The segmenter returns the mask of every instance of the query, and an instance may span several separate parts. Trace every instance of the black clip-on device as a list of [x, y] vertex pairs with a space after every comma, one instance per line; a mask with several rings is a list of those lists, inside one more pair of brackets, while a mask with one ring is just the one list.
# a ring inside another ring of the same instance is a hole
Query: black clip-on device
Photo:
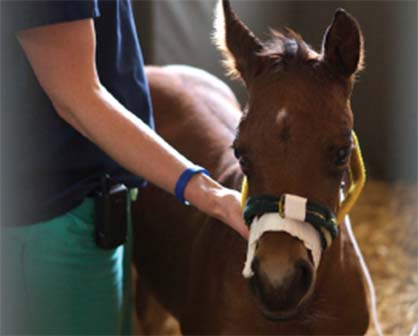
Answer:
[[125, 243], [127, 235], [129, 197], [127, 188], [124, 184], [118, 183], [120, 184], [111, 185], [110, 176], [107, 174], [101, 177], [100, 185], [100, 189], [95, 196], [95, 240], [97, 245], [103, 249], [113, 249]]

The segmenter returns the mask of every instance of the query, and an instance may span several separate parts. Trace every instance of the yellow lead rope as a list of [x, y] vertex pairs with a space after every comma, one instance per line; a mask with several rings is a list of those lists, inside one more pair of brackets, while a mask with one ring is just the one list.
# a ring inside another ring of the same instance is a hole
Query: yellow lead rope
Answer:
[[241, 188], [241, 205], [242, 209], [244, 209], [246, 202], [246, 201], [248, 197], [248, 184], [247, 177], [244, 175]]
[[[349, 172], [349, 189], [344, 192], [344, 199], [340, 205], [337, 214], [337, 223], [341, 223], [345, 217], [351, 210], [355, 204], [358, 199], [363, 188], [366, 180], [366, 173], [361, 151], [357, 137], [353, 130], [352, 134], [355, 147], [352, 154], [350, 163]], [[244, 208], [248, 197], [248, 183], [247, 178], [248, 177], [244, 176], [242, 184], [241, 193], [241, 202], [242, 208]]]
[[355, 147], [355, 148], [352, 154], [349, 171], [349, 175], [350, 183], [349, 188], [344, 194], [344, 198], [337, 213], [337, 223], [341, 223], [345, 217], [351, 210], [357, 201], [364, 186], [366, 179], [366, 173], [361, 151], [359, 144], [358, 139], [354, 131], [353, 130], [352, 135]]

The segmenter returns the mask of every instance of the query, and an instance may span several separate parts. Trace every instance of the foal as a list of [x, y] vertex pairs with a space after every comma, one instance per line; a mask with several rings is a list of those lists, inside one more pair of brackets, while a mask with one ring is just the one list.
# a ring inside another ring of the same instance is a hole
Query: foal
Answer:
[[[233, 146], [240, 167], [226, 148], [233, 139], [238, 115], [236, 102], [221, 83], [200, 71], [183, 68], [147, 69], [155, 111], [157, 129], [167, 140], [197, 163], [206, 166], [219, 181], [228, 186], [238, 188], [243, 174], [247, 177], [249, 196], [293, 194], [317, 202], [334, 213], [338, 211], [340, 187], [348, 167], [353, 142], [352, 135], [353, 119], [349, 101], [356, 72], [360, 69], [362, 57], [362, 36], [356, 20], [342, 10], [338, 10], [332, 23], [325, 33], [322, 54], [315, 53], [294, 31], [274, 32], [271, 41], [264, 43], [255, 37], [233, 12], [228, 1], [223, 1], [218, 8], [216, 42], [223, 52], [229, 73], [243, 81], [248, 91], [248, 106], [241, 118]], [[153, 187], [149, 187], [141, 197], [135, 235], [135, 260], [141, 277], [167, 309], [179, 320], [183, 333], [296, 334], [364, 334], [368, 326], [368, 311], [361, 270], [346, 228], [347, 223], [340, 223], [339, 233], [324, 251], [316, 264], [312, 253], [301, 240], [285, 232], [265, 232], [258, 240], [253, 261], [250, 266], [252, 274], [250, 283], [241, 276], [247, 243], [228, 228], [190, 208], [186, 208]]]

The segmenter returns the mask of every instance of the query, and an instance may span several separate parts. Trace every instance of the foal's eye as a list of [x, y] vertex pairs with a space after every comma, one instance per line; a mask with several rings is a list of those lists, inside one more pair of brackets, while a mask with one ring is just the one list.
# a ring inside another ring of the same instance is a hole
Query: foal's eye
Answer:
[[246, 153], [241, 153], [241, 151], [237, 148], [233, 146], [234, 155], [238, 161], [240, 166], [243, 173], [248, 176], [249, 174], [250, 162], [248, 158], [245, 154]]
[[340, 166], [347, 164], [351, 151], [351, 146], [349, 145], [347, 145], [338, 149], [337, 150], [335, 156], [335, 162], [334, 160], [335, 165]]
[[238, 160], [242, 171], [244, 174], [248, 176], [249, 175], [250, 165], [248, 158], [247, 158], [244, 156], [240, 156]]
[[234, 154], [235, 158], [240, 159], [240, 155], [241, 156], [240, 152], [237, 148], [233, 148], [234, 152]]

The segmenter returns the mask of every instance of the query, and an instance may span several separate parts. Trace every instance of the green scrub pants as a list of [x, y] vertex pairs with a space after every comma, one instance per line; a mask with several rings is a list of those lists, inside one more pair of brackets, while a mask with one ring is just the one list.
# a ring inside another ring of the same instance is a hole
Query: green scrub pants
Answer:
[[2, 295], [0, 303], [0, 334], [83, 335], [93, 334], [108, 335], [131, 334], [131, 294], [130, 285], [131, 233], [126, 244], [113, 250], [104, 250], [97, 247], [94, 241], [94, 199], [86, 198], [82, 204], [66, 214], [51, 220], [24, 227], [1, 227], [1, 263]]

